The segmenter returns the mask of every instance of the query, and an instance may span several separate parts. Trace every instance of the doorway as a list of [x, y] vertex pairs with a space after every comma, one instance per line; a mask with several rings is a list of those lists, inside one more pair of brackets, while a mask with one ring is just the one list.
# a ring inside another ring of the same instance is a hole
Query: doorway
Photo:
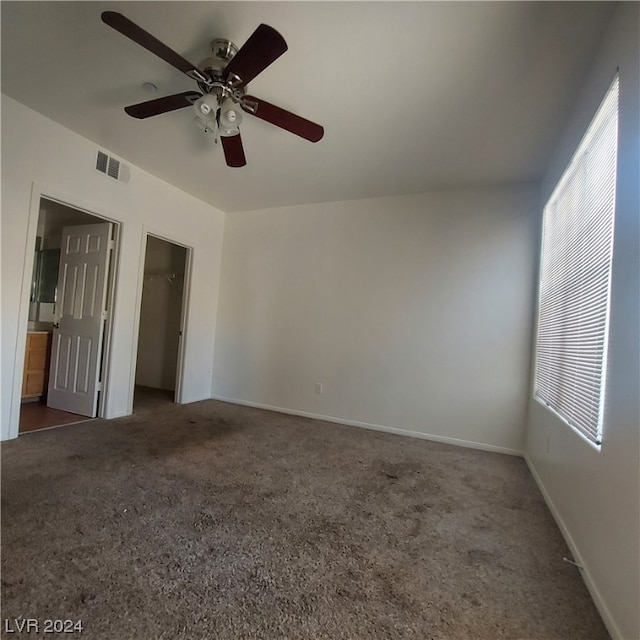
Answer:
[[174, 403], [178, 400], [182, 371], [182, 348], [184, 319], [186, 308], [185, 282], [188, 274], [189, 248], [148, 233], [146, 243], [135, 378], [134, 413], [153, 407], [157, 408], [159, 403]]
[[[94, 371], [93, 378], [88, 377], [94, 398], [90, 410], [75, 410], [74, 405], [61, 407], [52, 396], [51, 386], [61, 367], [51, 367], [51, 361], [59, 362], [60, 350], [54, 347], [59, 340], [59, 319], [65, 315], [59, 279], [59, 267], [62, 255], [67, 253], [70, 229], [85, 229], [93, 239], [92, 230], [109, 229], [109, 236], [105, 238], [109, 257], [114, 251], [118, 236], [118, 225], [107, 221], [103, 218], [61, 202], [41, 196], [39, 200], [38, 218], [33, 262], [19, 421], [19, 434], [93, 419], [102, 412], [101, 391], [105, 365], [103, 361], [104, 347], [110, 324], [110, 317], [111, 301], [114, 283], [114, 260], [105, 257], [104, 282], [95, 315], [99, 317], [99, 329], [95, 343], [83, 354], [73, 355], [74, 361], [90, 361]], [[86, 339], [80, 337], [76, 342], [87, 345]], [[60, 385], [54, 385], [54, 394], [60, 391]], [[79, 315], [86, 314], [86, 303], [84, 309]], [[78, 315], [77, 311], [70, 315]]]

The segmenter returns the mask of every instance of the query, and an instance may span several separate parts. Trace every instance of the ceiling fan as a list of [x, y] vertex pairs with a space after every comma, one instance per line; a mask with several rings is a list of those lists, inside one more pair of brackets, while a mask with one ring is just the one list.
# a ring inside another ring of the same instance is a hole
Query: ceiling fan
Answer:
[[211, 43], [211, 56], [194, 65], [123, 15], [117, 12], [107, 11], [101, 14], [103, 22], [146, 49], [196, 81], [199, 91], [189, 91], [167, 96], [125, 107], [125, 112], [134, 118], [143, 119], [187, 107], [192, 107], [196, 114], [196, 122], [203, 130], [220, 136], [227, 166], [239, 167], [247, 165], [239, 127], [243, 111], [312, 142], [317, 142], [323, 137], [324, 129], [319, 125], [247, 93], [247, 84], [287, 50], [287, 45], [283, 37], [273, 28], [261, 23], [240, 49], [229, 40], [217, 39]]

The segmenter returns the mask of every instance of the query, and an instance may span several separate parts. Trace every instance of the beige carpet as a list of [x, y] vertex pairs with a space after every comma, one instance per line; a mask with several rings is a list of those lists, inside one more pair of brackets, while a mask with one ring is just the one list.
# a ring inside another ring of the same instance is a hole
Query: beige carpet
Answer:
[[[133, 417], [81, 424], [27, 435], [2, 445], [2, 618], [81, 619], [86, 639], [331, 640], [405, 639], [436, 640], [605, 640], [608, 636], [576, 568], [563, 561], [567, 549], [522, 459], [208, 401], [184, 406], [140, 402]], [[45, 637], [78, 637], [64, 634]]]

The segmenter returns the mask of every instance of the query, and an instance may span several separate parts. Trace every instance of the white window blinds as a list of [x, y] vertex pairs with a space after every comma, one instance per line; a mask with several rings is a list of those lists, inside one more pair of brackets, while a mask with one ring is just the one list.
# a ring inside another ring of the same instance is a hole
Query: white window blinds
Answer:
[[535, 378], [535, 396], [594, 444], [601, 444], [606, 367], [608, 323], [614, 219], [618, 122], [618, 78], [616, 78], [573, 157], [544, 209], [543, 235], [540, 273], [539, 310]]

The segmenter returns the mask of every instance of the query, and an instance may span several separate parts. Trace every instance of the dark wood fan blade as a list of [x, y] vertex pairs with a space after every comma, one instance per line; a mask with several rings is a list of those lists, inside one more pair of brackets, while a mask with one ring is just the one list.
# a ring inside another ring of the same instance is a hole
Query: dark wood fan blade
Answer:
[[149, 33], [118, 12], [107, 11], [100, 14], [103, 22], [138, 44], [195, 80], [209, 82], [208, 77], [194, 65]]
[[246, 165], [246, 161], [241, 137], [239, 133], [229, 137], [220, 136], [227, 165], [231, 167], [241, 167]]
[[134, 118], [143, 119], [190, 106], [202, 96], [197, 92], [184, 92], [148, 101], [125, 107], [125, 112]]
[[233, 86], [241, 87], [247, 84], [287, 50], [287, 45], [283, 37], [273, 28], [265, 24], [260, 24], [259, 26], [226, 66], [223, 72], [224, 78], [232, 81]]
[[294, 114], [281, 108], [253, 96], [247, 95], [242, 99], [241, 106], [246, 112], [297, 135], [312, 142], [318, 142], [324, 136], [324, 130], [322, 126]]

